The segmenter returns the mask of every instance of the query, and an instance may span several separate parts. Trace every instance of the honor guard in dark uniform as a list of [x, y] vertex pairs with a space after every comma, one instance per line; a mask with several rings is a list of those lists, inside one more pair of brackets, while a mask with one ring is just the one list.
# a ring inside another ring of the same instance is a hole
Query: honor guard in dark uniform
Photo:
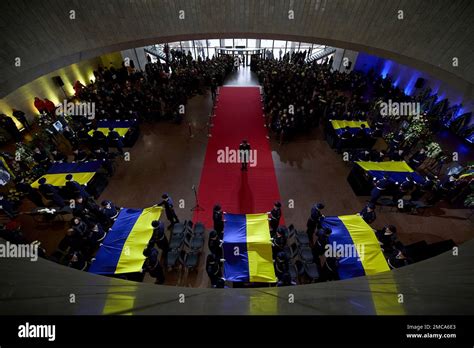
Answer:
[[406, 254], [405, 250], [395, 250], [392, 256], [387, 259], [387, 264], [389, 265], [390, 269], [398, 268], [411, 264], [412, 262], [411, 258], [407, 257]]
[[87, 154], [85, 151], [77, 148], [73, 151], [74, 158], [74, 162], [82, 162], [86, 160], [88, 155]]
[[281, 216], [281, 203], [278, 201], [276, 201], [273, 208], [270, 213], [270, 223], [269, 221], [270, 226], [270, 230], [272, 237], [274, 236], [278, 228]]
[[213, 254], [209, 254], [207, 257], [206, 262], [206, 271], [208, 275], [211, 282], [212, 287], [217, 287], [219, 279], [221, 279], [222, 275], [221, 267], [220, 266], [220, 259]]
[[379, 198], [394, 185], [394, 183], [389, 177], [385, 175], [385, 176], [377, 181], [374, 177], [374, 187], [371, 192], [371, 197], [370, 202], [376, 204]]
[[409, 163], [409, 164], [412, 169], [416, 169], [425, 161], [427, 157], [426, 150], [425, 148], [422, 148], [410, 158]]
[[283, 226], [281, 226], [276, 229], [276, 234], [274, 238], [272, 238], [272, 246], [273, 254], [274, 258], [279, 252], [282, 252], [287, 244], [286, 228]]
[[291, 285], [291, 277], [289, 273], [289, 263], [288, 261], [285, 253], [281, 251], [276, 254], [275, 263], [274, 261], [275, 274], [278, 279], [278, 283], [281, 283], [278, 285], [277, 283], [277, 286], [286, 286]]
[[239, 146], [239, 157], [242, 165], [241, 166], [241, 170], [243, 170], [247, 171], [248, 169], [248, 164], [250, 156], [250, 150], [251, 148], [249, 143], [244, 139], [240, 145]]
[[324, 216], [321, 211], [325, 206], [321, 203], [317, 203], [312, 206], [310, 216], [307, 222], [307, 232], [310, 243], [312, 244], [313, 241], [313, 237], [316, 230], [316, 228], [320, 228], [320, 224], [321, 218], [325, 217]]
[[93, 132], [92, 139], [92, 144], [94, 149], [101, 148], [108, 152], [108, 148], [107, 139], [103, 132], [95, 128]]
[[165, 282], [165, 278], [164, 274], [163, 269], [159, 261], [159, 253], [154, 247], [148, 247], [144, 250], [143, 255], [148, 258], [145, 261], [144, 266], [142, 270], [144, 273], [147, 272], [154, 278], [156, 279], [155, 284], [162, 284]]
[[168, 251], [169, 247], [169, 242], [165, 234], [165, 227], [163, 222], [157, 220], [153, 220], [155, 221], [152, 221], [153, 233], [152, 240], [155, 242], [159, 249], [161, 249], [165, 257]]
[[218, 235], [216, 231], [210, 231], [209, 236], [208, 246], [211, 253], [215, 255], [219, 261], [222, 257], [223, 252], [222, 249], [222, 240], [220, 240]]
[[375, 221], [376, 219], [375, 204], [371, 202], [368, 202], [366, 206], [363, 208], [359, 214], [363, 219], [365, 222], [369, 224]]
[[395, 204], [406, 195], [410, 194], [412, 190], [413, 190], [415, 185], [413, 180], [411, 176], [407, 176], [404, 181], [400, 183], [396, 182], [395, 185], [399, 184], [393, 196], [393, 201]]
[[39, 190], [45, 199], [50, 200], [57, 206], [62, 209], [65, 205], [64, 200], [59, 194], [59, 192], [57, 188], [46, 182], [46, 178], [43, 177], [38, 180], [39, 186]]
[[51, 154], [54, 162], [62, 163], [67, 162], [67, 156], [61, 152], [55, 149], [51, 151]]
[[386, 225], [380, 230], [376, 230], [375, 234], [378, 240], [382, 250], [385, 254], [390, 254], [393, 252], [395, 243], [397, 236], [396, 237], [397, 230], [395, 226], [391, 225]]
[[326, 281], [339, 280], [338, 269], [339, 261], [337, 257], [325, 257], [324, 263], [323, 264], [321, 268], [321, 281]]
[[26, 197], [31, 201], [38, 207], [44, 207], [45, 205], [42, 199], [41, 195], [37, 190], [32, 188], [30, 184], [26, 183], [24, 178], [21, 178], [17, 184], [16, 185], [16, 190], [21, 193], [26, 194]]
[[217, 233], [220, 239], [224, 238], [223, 237], [224, 224], [223, 213], [221, 206], [218, 204], [216, 204], [213, 209], [213, 225], [214, 229]]
[[325, 227], [324, 227], [320, 229], [316, 235], [317, 236], [316, 240], [312, 249], [314, 258], [316, 260], [318, 260], [319, 256], [324, 255], [326, 246], [329, 242], [329, 237], [332, 232], [331, 228]]
[[105, 200], [101, 202], [101, 207], [100, 209], [103, 215], [104, 214], [108, 219], [112, 220], [114, 220], [117, 218], [120, 211], [120, 208], [116, 207], [114, 203], [108, 200]]
[[42, 166], [42, 167], [47, 168], [51, 165], [51, 161], [49, 157], [43, 152], [38, 148], [35, 148], [34, 151], [33, 156], [33, 160], [34, 158], [35, 162]]
[[107, 136], [107, 140], [108, 140], [110, 146], [115, 146], [119, 152], [123, 155], [124, 151], [123, 150], [123, 144], [122, 139], [118, 132], [115, 131], [113, 127], [109, 127], [109, 132]]
[[179, 220], [174, 210], [174, 207], [172, 198], [166, 193], [165, 192], [162, 196], [162, 201], [156, 205], [160, 206], [164, 206], [165, 210], [165, 213], [167, 218], [171, 224], [172, 225], [176, 224], [174, 223], [179, 223]]
[[338, 144], [338, 150], [341, 151], [342, 149], [343, 148], [348, 147], [348, 146], [351, 141], [353, 137], [353, 135], [350, 130], [350, 127], [346, 126], [344, 130], [340, 136]]
[[78, 270], [85, 271], [86, 271], [89, 265], [81, 251], [76, 251], [71, 254], [70, 262], [69, 260], [68, 267], [70, 267]]
[[81, 195], [83, 198], [87, 200], [90, 196], [89, 194], [82, 185], [77, 182], [73, 180], [73, 175], [71, 174], [67, 174], [65, 178], [66, 180], [65, 187], [69, 195], [69, 198], [73, 198], [77, 196], [77, 195]]

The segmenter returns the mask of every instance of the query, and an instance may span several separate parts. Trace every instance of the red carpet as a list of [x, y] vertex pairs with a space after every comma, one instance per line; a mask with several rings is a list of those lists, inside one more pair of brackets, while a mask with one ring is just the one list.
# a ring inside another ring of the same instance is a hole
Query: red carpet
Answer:
[[[193, 220], [205, 222], [206, 227], [212, 227], [212, 208], [218, 202], [225, 212], [246, 214], [251, 213], [262, 213], [270, 211], [273, 207], [273, 203], [280, 198], [269, 141], [266, 137], [268, 131], [264, 126], [264, 122], [260, 92], [258, 87], [222, 87], [220, 90], [219, 99], [213, 121], [212, 135], [207, 146], [205, 160], [198, 192], [200, 205], [206, 210], [194, 213]], [[247, 139], [251, 146], [251, 150], [257, 150], [256, 167], [249, 167], [247, 172], [240, 170], [241, 163], [218, 163], [218, 150], [224, 151], [226, 147], [232, 150], [236, 150], [243, 139]], [[280, 224], [284, 224], [283, 217]]]

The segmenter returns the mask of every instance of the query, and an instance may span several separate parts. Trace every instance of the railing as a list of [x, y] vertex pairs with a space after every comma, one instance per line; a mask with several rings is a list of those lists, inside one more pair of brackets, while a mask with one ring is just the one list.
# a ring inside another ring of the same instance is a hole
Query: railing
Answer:
[[323, 49], [321, 49], [314, 53], [310, 56], [307, 58], [307, 62], [311, 63], [312, 62], [317, 61], [328, 56], [328, 55], [332, 54], [336, 52], [336, 49], [332, 47], [326, 47]]

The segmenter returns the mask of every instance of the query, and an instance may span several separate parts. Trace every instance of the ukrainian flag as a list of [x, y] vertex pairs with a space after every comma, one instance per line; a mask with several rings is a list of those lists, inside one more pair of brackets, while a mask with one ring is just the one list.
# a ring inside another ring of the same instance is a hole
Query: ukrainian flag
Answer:
[[334, 243], [345, 246], [355, 245], [357, 253], [352, 255], [344, 255], [339, 260], [338, 272], [340, 279], [346, 279], [360, 276], [376, 274], [390, 270], [373, 230], [359, 215], [344, 215], [346, 216], [329, 217], [325, 217], [322, 222], [322, 226], [331, 228], [332, 232], [329, 238], [329, 242], [332, 247]]
[[[102, 165], [100, 161], [87, 161], [89, 162], [67, 163], [57, 163], [53, 164], [46, 174], [41, 177], [46, 178], [48, 184], [59, 187], [65, 186], [66, 181], [65, 176], [68, 174], [72, 174], [75, 181], [82, 185], [86, 184], [93, 178], [97, 171]], [[39, 179], [34, 182], [30, 185], [34, 188], [39, 188]]]
[[417, 173], [404, 161], [386, 161], [382, 162], [360, 161], [354, 162], [373, 177], [377, 179], [381, 179], [385, 174], [392, 180], [396, 182], [403, 182], [409, 174], [411, 175], [414, 181], [419, 183], [423, 183], [425, 182], [424, 178]]
[[336, 133], [336, 134], [340, 134], [344, 131], [345, 127], [350, 127], [350, 131], [353, 133], [360, 129], [361, 125], [365, 125], [367, 130], [369, 130], [370, 129], [369, 124], [365, 121], [355, 121], [335, 120], [331, 120], [331, 122], [332, 126]]
[[[109, 132], [109, 128], [111, 127], [122, 137], [124, 137], [131, 127], [136, 123], [135, 121], [123, 120], [99, 120], [97, 123], [97, 130], [101, 131], [105, 136], [107, 136]], [[94, 132], [94, 130], [92, 130], [87, 133], [92, 136]]]
[[276, 278], [273, 264], [272, 251], [272, 245], [267, 214], [226, 214], [225, 219], [223, 249], [225, 261], [224, 264], [225, 279], [234, 282], [258, 282], [271, 283], [276, 282]]
[[162, 207], [151, 207], [143, 209], [131, 209], [125, 208], [121, 210], [111, 229], [104, 240], [90, 268], [89, 272], [99, 274], [117, 274], [137, 272], [141, 271], [145, 258], [143, 252], [152, 236], [153, 230], [151, 224], [153, 220], [159, 220], [162, 211]]

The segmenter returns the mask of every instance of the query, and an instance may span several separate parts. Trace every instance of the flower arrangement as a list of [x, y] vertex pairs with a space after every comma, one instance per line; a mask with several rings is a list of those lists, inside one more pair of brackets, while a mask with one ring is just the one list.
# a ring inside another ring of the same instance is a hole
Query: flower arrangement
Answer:
[[428, 158], [436, 158], [442, 153], [442, 149], [439, 143], [435, 142], [432, 142], [427, 145], [426, 144], [427, 154]]
[[413, 117], [411, 122], [408, 127], [405, 133], [405, 138], [406, 142], [410, 145], [417, 141], [418, 139], [424, 135], [428, 135], [430, 132], [429, 128], [428, 121], [426, 118], [418, 117]]

